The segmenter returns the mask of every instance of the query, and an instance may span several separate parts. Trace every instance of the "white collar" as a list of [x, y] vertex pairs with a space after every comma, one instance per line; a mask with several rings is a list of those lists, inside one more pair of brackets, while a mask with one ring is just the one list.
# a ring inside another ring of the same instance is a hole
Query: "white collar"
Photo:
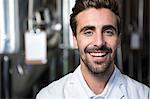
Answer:
[[[105, 88], [101, 94], [97, 95], [95, 95], [95, 94], [89, 87], [83, 77], [82, 72], [81, 74], [81, 69], [79, 69], [79, 74], [78, 72], [79, 80], [82, 87], [83, 85], [83, 88], [86, 93], [88, 97], [103, 97], [104, 98], [108, 93], [109, 95], [109, 93], [113, 87], [116, 81], [115, 82], [115, 77], [117, 70], [116, 65], [112, 75], [111, 76]], [[80, 65], [79, 68], [81, 67]]]

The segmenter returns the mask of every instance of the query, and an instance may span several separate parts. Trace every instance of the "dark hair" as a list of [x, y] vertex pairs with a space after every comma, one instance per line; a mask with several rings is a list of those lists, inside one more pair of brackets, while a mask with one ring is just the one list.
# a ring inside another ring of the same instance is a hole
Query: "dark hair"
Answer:
[[76, 17], [79, 13], [89, 8], [97, 8], [95, 9], [102, 8], [107, 8], [111, 10], [113, 12], [118, 16], [117, 20], [118, 32], [118, 36], [120, 32], [120, 20], [119, 9], [119, 5], [117, 1], [115, 0], [76, 0], [74, 7], [72, 9], [72, 14], [70, 16], [70, 25], [73, 32], [76, 37], [76, 30], [77, 26]]

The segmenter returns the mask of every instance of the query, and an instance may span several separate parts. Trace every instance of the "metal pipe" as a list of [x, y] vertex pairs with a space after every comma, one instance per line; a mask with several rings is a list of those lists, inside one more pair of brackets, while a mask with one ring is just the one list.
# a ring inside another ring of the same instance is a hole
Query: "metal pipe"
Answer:
[[2, 98], [2, 65], [1, 56], [0, 59], [0, 98]]
[[33, 7], [34, 1], [32, 0], [28, 0], [29, 4], [28, 5], [28, 29], [29, 31], [33, 30]]
[[19, 43], [20, 45], [19, 40], [20, 40], [19, 33], [19, 21], [18, 4], [18, 0], [0, 0], [0, 14], [1, 12], [0, 21], [1, 25], [0, 26], [0, 53], [15, 53], [19, 51]]
[[10, 67], [10, 61], [8, 56], [4, 56], [3, 59], [3, 65], [2, 63], [3, 69], [3, 92], [4, 96], [2, 98], [10, 99], [11, 97], [11, 82], [10, 78], [11, 80], [9, 71]]
[[[148, 21], [149, 19], [149, 29], [148, 27], [149, 31], [150, 34], [150, 2], [150, 1], [148, 0], [148, 5], [149, 9], [148, 7], [149, 11], [148, 14], [149, 12], [148, 16], [149, 15], [148, 19], [149, 17]], [[149, 72], [148, 70], [149, 74], [148, 78], [149, 82], [149, 87], [150, 85], [150, 66], [147, 66], [149, 67]], [[150, 65], [150, 51], [149, 53], [149, 65]], [[150, 40], [149, 41], [149, 48], [150, 46]], [[150, 39], [150, 35], [149, 36]]]
[[[139, 7], [138, 7], [139, 9], [138, 9], [138, 32], [141, 38], [143, 38], [143, 12], [145, 11], [143, 9], [144, 9], [144, 0], [139, 0]], [[140, 81], [142, 81], [142, 64], [141, 61], [139, 61], [138, 66], [139, 68], [138, 68], [138, 75], [137, 76], [138, 76], [138, 78]], [[142, 42], [144, 41], [141, 39], [141, 44], [140, 44], [142, 48]], [[139, 57], [139, 58], [141, 58]], [[141, 59], [140, 59], [141, 60]]]
[[68, 3], [69, 5], [69, 0], [63, 0], [63, 12], [62, 10], [63, 14], [62, 12], [63, 17], [62, 15], [63, 19], [63, 74], [66, 74], [68, 71], [68, 55], [69, 41], [69, 19], [68, 21], [69, 17], [69, 9], [68, 11], [69, 7]]
[[69, 54], [68, 49], [72, 48], [72, 44], [71, 43], [73, 42], [72, 33], [70, 28], [70, 24], [69, 23], [71, 22], [69, 22], [71, 10], [73, 5], [74, 5], [75, 1], [76, 0], [63, 0], [62, 5], [63, 3], [63, 9], [62, 13], [63, 17], [62, 15], [63, 19], [63, 60], [64, 68], [63, 66], [64, 69], [63, 70], [64, 74], [68, 72], [68, 67], [69, 69], [68, 64], [68, 52]]

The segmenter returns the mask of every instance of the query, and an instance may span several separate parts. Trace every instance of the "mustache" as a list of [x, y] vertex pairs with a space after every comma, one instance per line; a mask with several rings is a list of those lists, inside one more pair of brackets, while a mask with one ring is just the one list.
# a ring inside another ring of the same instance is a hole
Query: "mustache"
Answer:
[[91, 52], [100, 51], [108, 53], [112, 53], [112, 49], [111, 48], [106, 46], [107, 45], [101, 45], [103, 46], [98, 46], [90, 47], [86, 47], [84, 51], [88, 53]]

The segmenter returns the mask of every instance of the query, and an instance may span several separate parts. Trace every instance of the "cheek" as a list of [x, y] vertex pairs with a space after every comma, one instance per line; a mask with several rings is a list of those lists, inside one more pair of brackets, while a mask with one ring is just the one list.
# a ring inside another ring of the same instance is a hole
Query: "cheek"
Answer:
[[113, 53], [115, 53], [119, 45], [119, 41], [115, 39], [116, 40], [111, 40], [106, 43], [111, 47], [111, 48], [113, 51]]
[[78, 45], [78, 49], [81, 51], [84, 51], [85, 45], [83, 41], [82, 40], [78, 40], [77, 45]]
[[112, 53], [112, 57], [115, 57], [118, 46], [118, 43], [116, 43], [111, 46], [111, 47], [113, 51]]
[[108, 38], [104, 41], [108, 41], [107, 42], [113, 49], [115, 49], [119, 46], [120, 42], [121, 41], [117, 38], [119, 37], [111, 37], [113, 38]]
[[80, 52], [84, 53], [85, 48], [88, 46], [88, 41], [87, 41], [84, 39], [78, 39], [77, 44], [78, 44], [78, 48], [80, 51]]

